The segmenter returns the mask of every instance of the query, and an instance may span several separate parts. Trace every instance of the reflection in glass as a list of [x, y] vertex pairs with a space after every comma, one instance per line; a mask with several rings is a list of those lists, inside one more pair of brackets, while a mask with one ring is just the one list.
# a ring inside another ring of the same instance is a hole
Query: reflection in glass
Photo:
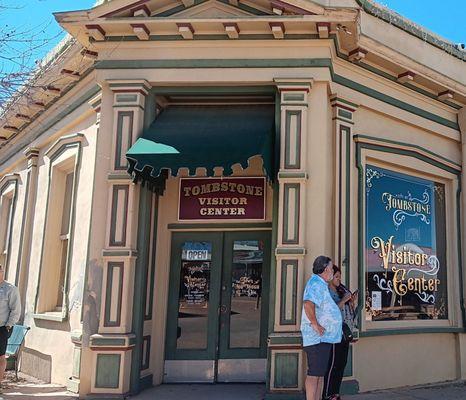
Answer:
[[263, 251], [264, 242], [255, 240], [253, 241], [234, 241], [233, 250], [232, 279], [231, 305], [230, 322], [230, 348], [260, 348], [261, 293], [262, 285]]
[[182, 247], [179, 300], [178, 323], [178, 334], [177, 349], [203, 349], [207, 348], [207, 338], [208, 316], [211, 262], [212, 244], [209, 242], [185, 242]]

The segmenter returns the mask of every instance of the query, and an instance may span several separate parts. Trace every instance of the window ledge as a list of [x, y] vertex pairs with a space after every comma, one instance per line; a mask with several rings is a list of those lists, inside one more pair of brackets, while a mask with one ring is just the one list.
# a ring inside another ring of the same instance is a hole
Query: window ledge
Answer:
[[33, 314], [33, 318], [35, 319], [42, 320], [46, 320], [58, 322], [63, 322], [67, 320], [67, 316], [65, 316], [60, 312], [46, 312], [44, 313], [37, 313]]

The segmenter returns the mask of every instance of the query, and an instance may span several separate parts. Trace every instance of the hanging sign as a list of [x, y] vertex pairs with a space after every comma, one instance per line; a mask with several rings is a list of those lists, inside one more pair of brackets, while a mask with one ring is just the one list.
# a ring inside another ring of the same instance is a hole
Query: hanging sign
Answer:
[[265, 220], [265, 177], [242, 177], [240, 178], [180, 178], [179, 203], [179, 220], [200, 220], [229, 219], [238, 220], [242, 219], [253, 220]]

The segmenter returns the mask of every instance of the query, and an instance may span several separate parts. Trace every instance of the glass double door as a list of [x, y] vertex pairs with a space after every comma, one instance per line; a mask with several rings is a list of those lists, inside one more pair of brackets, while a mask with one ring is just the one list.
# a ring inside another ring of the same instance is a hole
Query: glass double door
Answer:
[[240, 232], [184, 233], [174, 233], [172, 239], [170, 282], [168, 302], [164, 378], [165, 382], [265, 382], [266, 368], [266, 351], [270, 258], [270, 233], [261, 231], [245, 231]]

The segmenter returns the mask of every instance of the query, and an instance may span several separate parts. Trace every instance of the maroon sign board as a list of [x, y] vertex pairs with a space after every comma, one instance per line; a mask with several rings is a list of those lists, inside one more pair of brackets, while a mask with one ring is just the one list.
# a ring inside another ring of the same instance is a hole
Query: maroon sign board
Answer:
[[179, 220], [184, 221], [196, 221], [220, 219], [240, 220], [244, 219], [251, 220], [265, 220], [265, 177], [242, 177], [240, 178], [181, 178], [179, 192]]

